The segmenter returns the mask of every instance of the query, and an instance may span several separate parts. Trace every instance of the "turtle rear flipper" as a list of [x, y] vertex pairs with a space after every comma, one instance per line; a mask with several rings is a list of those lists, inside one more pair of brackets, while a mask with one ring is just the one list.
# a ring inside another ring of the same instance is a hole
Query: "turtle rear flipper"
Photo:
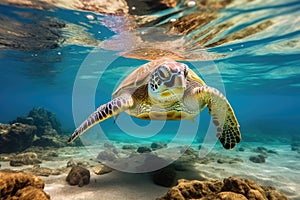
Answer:
[[206, 103], [209, 109], [209, 113], [211, 114], [213, 122], [217, 129], [217, 136], [220, 141], [225, 149], [233, 149], [236, 145], [241, 140], [241, 136], [238, 122], [236, 118], [233, 110], [231, 106], [224, 95], [216, 89], [208, 86], [202, 86], [194, 89], [194, 92], [197, 96], [199, 101]]
[[113, 116], [115, 116], [131, 107], [133, 105], [133, 101], [132, 97], [128, 94], [124, 94], [120, 96], [115, 98], [111, 101], [107, 103], [102, 105], [84, 121], [74, 132], [69, 139], [68, 142], [69, 143], [73, 142], [75, 139], [86, 131], [93, 126]]

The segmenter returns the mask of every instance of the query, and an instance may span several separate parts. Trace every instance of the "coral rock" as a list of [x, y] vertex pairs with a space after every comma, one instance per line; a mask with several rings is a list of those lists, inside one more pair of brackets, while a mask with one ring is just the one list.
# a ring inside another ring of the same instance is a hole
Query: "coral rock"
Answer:
[[79, 185], [77, 186], [81, 187], [85, 185], [89, 184], [90, 180], [90, 174], [89, 170], [86, 169], [82, 167], [77, 166], [73, 166], [66, 179], [67, 182], [71, 185]]
[[179, 181], [178, 179], [178, 185], [171, 188], [164, 197], [163, 197], [158, 200], [165, 200], [172, 199], [177, 200], [194, 199], [198, 199], [202, 197], [204, 197], [208, 195], [214, 194], [214, 192], [218, 192], [217, 193], [221, 192], [221, 187], [222, 189], [223, 183], [220, 181], [212, 181], [214, 182], [206, 181], [197, 181], [199, 180], [188, 181], [184, 179], [180, 179]]
[[287, 197], [285, 195], [271, 187], [262, 187], [258, 185], [254, 182], [250, 180], [246, 179], [242, 179], [234, 177], [229, 177], [220, 182], [219, 180], [213, 181], [201, 181], [195, 180], [189, 181], [182, 179], [178, 180], [178, 185], [171, 188], [164, 197], [158, 198], [158, 200], [181, 200], [190, 199], [209, 200], [213, 199], [220, 200], [237, 200], [235, 199], [244, 200], [250, 199], [257, 200], [263, 200], [274, 199], [287, 200]]
[[[244, 195], [232, 192], [221, 192], [217, 194], [216, 197], [212, 198], [203, 198], [203, 200], [217, 199], [224, 200], [247, 200], [247, 199]], [[213, 194], [212, 196], [214, 196]]]
[[287, 197], [280, 192], [281, 191], [276, 190], [272, 187], [268, 186], [264, 186], [262, 187], [266, 193], [267, 198], [270, 200], [274, 200], [278, 199], [279, 200], [279, 199], [282, 200], [287, 200]]
[[245, 180], [239, 178], [233, 177], [228, 178], [224, 179], [224, 184], [223, 191], [231, 191], [237, 193], [245, 194], [248, 196], [256, 193], [256, 191], [257, 191], [264, 196], [264, 190], [258, 185], [254, 182], [250, 180], [245, 179]]
[[43, 191], [44, 185], [44, 184], [43, 180], [38, 177], [33, 175], [16, 172], [5, 170], [1, 170], [0, 173], [0, 178], [1, 182], [0, 187], [0, 193], [1, 199], [10, 199], [31, 200], [46, 200], [50, 199], [49, 195], [48, 195]]

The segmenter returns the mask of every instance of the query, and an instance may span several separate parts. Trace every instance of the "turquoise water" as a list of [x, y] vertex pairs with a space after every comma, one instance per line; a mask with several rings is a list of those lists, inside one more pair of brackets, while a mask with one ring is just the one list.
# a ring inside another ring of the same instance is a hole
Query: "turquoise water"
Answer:
[[[219, 76], [222, 80], [228, 98], [234, 108], [241, 125], [243, 134], [259, 132], [268, 135], [277, 134], [285, 136], [299, 134], [297, 123], [300, 118], [299, 109], [300, 66], [299, 41], [299, 17], [300, 4], [296, 1], [276, 1], [267, 3], [249, 3], [249, 8], [241, 5], [233, 5], [219, 11], [220, 17], [200, 29], [213, 28], [220, 24], [229, 23], [237, 24], [224, 30], [217, 34], [205, 44], [212, 43], [220, 38], [224, 38], [230, 34], [265, 21], [271, 20], [273, 25], [265, 30], [241, 39], [236, 39], [220, 45], [205, 49], [210, 53], [223, 56], [212, 60], [219, 71], [217, 75], [205, 61], [195, 61], [190, 64], [196, 64], [203, 77], [209, 79], [214, 76]], [[106, 27], [107, 22], [119, 24], [120, 16], [108, 16], [80, 11], [65, 10], [59, 8], [49, 11], [1, 5], [1, 25], [5, 26], [8, 21], [13, 21], [10, 29], [19, 34], [26, 25], [30, 31], [30, 26], [36, 23], [40, 24], [53, 21], [66, 24], [65, 28], [56, 30], [59, 38], [58, 47], [42, 47], [43, 42], [35, 44], [36, 40], [34, 35], [42, 34], [33, 30], [32, 36], [16, 36], [12, 32], [1, 32], [1, 40], [17, 41], [24, 44], [24, 48], [13, 48], [1, 42], [0, 56], [1, 68], [0, 80], [2, 85], [1, 89], [0, 122], [8, 122], [20, 115], [25, 115], [33, 106], [43, 106], [56, 113], [64, 125], [65, 130], [70, 131], [75, 127], [72, 115], [72, 91], [77, 72], [87, 55], [103, 41], [119, 34], [117, 28]], [[110, 99], [110, 95], [117, 84], [111, 80], [120, 80], [133, 69], [148, 61], [125, 58], [118, 58], [119, 61], [113, 63], [109, 71], [105, 72], [98, 87], [95, 102], [96, 107]], [[84, 78], [96, 78], [105, 66], [101, 66], [101, 52], [95, 65], [90, 67], [90, 74], [86, 74]], [[202, 31], [198, 29], [191, 32], [188, 36]], [[94, 16], [94, 21], [87, 18], [88, 14]], [[182, 14], [187, 14], [191, 10], [187, 9]], [[164, 12], [173, 13], [172, 9]], [[201, 40], [201, 36], [193, 41]], [[197, 46], [203, 48], [204, 44]], [[174, 14], [168, 17], [178, 16]], [[103, 48], [99, 51], [107, 51]], [[110, 54], [116, 54], [112, 50]], [[191, 52], [188, 46], [187, 51]]]
[[[193, 69], [210, 85], [216, 87], [225, 93], [232, 106], [239, 121], [243, 138], [242, 142], [262, 142], [266, 145], [271, 144], [290, 145], [291, 141], [299, 140], [300, 96], [300, 2], [291, 0], [285, 1], [258, 1], [234, 1], [225, 8], [216, 9], [212, 6], [199, 11], [194, 7], [189, 7], [183, 2], [176, 7], [160, 11], [156, 8], [152, 8], [152, 14], [134, 14], [126, 16], [120, 15], [97, 14], [92, 12], [57, 7], [47, 10], [0, 4], [0, 71], [0, 100], [0, 123], [8, 123], [21, 115], [26, 115], [33, 107], [42, 106], [55, 113], [62, 124], [63, 132], [68, 135], [97, 107], [110, 100], [113, 91], [124, 77], [139, 66], [147, 62], [142, 56], [126, 56], [125, 53], [139, 47], [156, 48], [171, 51], [185, 58], [185, 62]], [[139, 135], [139, 129], [131, 135], [126, 134], [110, 119], [101, 124], [101, 128], [109, 139], [119, 142], [153, 141], [160, 138], [167, 142], [171, 141], [181, 122], [167, 122], [160, 133], [154, 136], [150, 129]], [[187, 32], [176, 32], [169, 35], [168, 28], [172, 26], [173, 20], [191, 13], [209, 13], [214, 16], [210, 20]], [[193, 142], [202, 141], [209, 127], [210, 117], [206, 109], [196, 120], [200, 125]], [[131, 119], [140, 127], [148, 126], [150, 122], [137, 119]], [[97, 139], [96, 128], [89, 132], [91, 139]], [[126, 116], [122, 114], [119, 120], [126, 123]], [[292, 162], [299, 162], [299, 158], [293, 157]], [[76, 93], [79, 88], [84, 88], [80, 93]], [[184, 122], [185, 127], [190, 126], [188, 122]], [[181, 132], [189, 134], [189, 129]], [[152, 126], [160, 126], [159, 123]]]

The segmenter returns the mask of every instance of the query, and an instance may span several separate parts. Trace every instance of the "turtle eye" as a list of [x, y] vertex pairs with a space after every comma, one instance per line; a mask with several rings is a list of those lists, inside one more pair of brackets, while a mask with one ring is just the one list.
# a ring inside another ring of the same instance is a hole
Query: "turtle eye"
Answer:
[[164, 66], [160, 66], [157, 71], [158, 71], [158, 74], [160, 78], [165, 79], [169, 78], [170, 77], [170, 73], [166, 67]]
[[186, 67], [184, 69], [184, 77], [187, 77], [188, 73], [188, 71]]

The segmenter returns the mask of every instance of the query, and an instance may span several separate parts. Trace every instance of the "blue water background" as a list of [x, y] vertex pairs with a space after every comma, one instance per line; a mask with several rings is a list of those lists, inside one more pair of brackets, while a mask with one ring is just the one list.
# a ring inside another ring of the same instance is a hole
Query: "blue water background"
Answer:
[[[272, 37], [260, 38], [245, 41], [241, 40], [233, 44], [227, 44], [209, 49], [210, 52], [224, 53], [231, 55], [214, 62], [220, 71], [223, 79], [227, 97], [235, 111], [236, 115], [240, 122], [242, 135], [249, 139], [253, 136], [257, 137], [289, 138], [294, 135], [299, 136], [300, 104], [300, 61], [299, 46], [282, 51], [275, 51], [271, 49], [263, 54], [254, 53], [269, 44], [286, 42], [294, 40], [299, 41], [300, 31], [296, 29], [284, 35], [273, 35]], [[65, 132], [70, 134], [75, 127], [72, 112], [72, 95], [74, 83], [78, 70], [86, 57], [94, 47], [90, 47], [70, 44], [50, 51], [38, 52], [22, 52], [4, 49], [0, 50], [0, 92], [1, 96], [0, 111], [0, 123], [7, 123], [13, 120], [18, 116], [27, 114], [33, 107], [40, 106], [44, 107], [55, 113], [61, 122]], [[83, 26], [97, 40], [104, 40], [117, 34], [100, 24], [93, 25], [86, 17], [87, 12], [82, 12], [59, 9], [52, 11], [38, 11], [31, 9], [19, 8], [7, 6], [0, 6], [0, 12], [4, 15], [16, 18], [21, 22], [27, 20], [21, 18], [14, 12], [34, 12], [55, 17], [63, 21]], [[122, 73], [118, 71], [104, 75], [107, 81], [97, 87], [97, 97], [94, 102], [96, 107], [111, 99], [111, 94], [115, 86], [115, 82], [135, 68], [147, 61], [119, 57], [118, 62], [113, 63], [111, 68], [116, 69], [122, 67], [126, 70]], [[283, 12], [266, 15], [270, 18], [279, 15], [294, 16], [297, 20], [299, 16], [299, 3], [295, 1], [282, 7], [277, 8]], [[103, 129], [113, 132], [119, 131], [114, 125], [112, 118], [102, 124]], [[207, 109], [201, 115], [201, 125], [207, 128], [210, 118]], [[98, 76], [92, 70], [87, 76]], [[277, 10], [276, 6], [269, 6], [270, 11]], [[198, 61], [194, 64], [201, 67], [202, 62]], [[100, 63], [96, 67], [101, 71], [102, 67]], [[105, 57], [99, 57], [99, 60], [106, 59]], [[148, 123], [137, 120], [141, 124]], [[245, 14], [242, 9], [239, 14]], [[93, 26], [84, 26], [85, 23]], [[82, 104], [82, 110], [86, 106]], [[202, 65], [205, 66], [205, 60]]]

